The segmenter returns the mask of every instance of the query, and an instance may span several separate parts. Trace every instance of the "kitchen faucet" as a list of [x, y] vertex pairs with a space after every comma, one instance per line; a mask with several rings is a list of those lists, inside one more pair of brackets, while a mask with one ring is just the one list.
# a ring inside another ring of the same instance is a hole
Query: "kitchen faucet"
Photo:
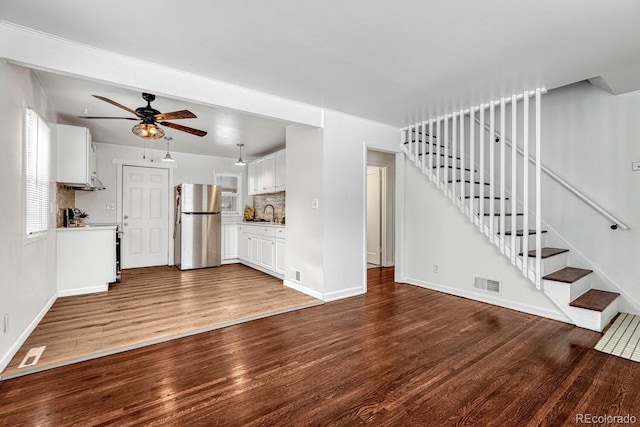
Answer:
[[272, 212], [271, 221], [271, 222], [275, 222], [275, 209], [273, 205], [271, 204], [266, 204], [263, 210], [263, 215], [266, 215], [266, 211], [268, 207], [271, 207]]

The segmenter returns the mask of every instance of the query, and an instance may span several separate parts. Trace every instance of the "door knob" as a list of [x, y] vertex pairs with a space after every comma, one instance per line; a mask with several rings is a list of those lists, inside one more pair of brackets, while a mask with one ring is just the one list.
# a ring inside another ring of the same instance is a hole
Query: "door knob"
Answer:
[[128, 215], [124, 215], [124, 219], [128, 219]]
[[124, 226], [127, 226], [129, 224], [126, 222], [125, 221]]

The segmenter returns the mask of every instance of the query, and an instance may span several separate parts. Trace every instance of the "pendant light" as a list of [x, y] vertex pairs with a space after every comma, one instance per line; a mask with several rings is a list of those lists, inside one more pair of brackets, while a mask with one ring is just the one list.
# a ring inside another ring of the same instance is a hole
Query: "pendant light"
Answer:
[[239, 158], [235, 163], [235, 165], [239, 166], [243, 166], [246, 165], [246, 164], [242, 157], [242, 147], [245, 145], [241, 143], [238, 144], [236, 144], [239, 148]]
[[176, 160], [172, 158], [172, 157], [169, 150], [169, 142], [174, 138], [170, 137], [164, 137], [164, 138], [167, 142], [167, 150], [166, 155], [160, 160], [162, 161], [169, 162], [173, 162]]

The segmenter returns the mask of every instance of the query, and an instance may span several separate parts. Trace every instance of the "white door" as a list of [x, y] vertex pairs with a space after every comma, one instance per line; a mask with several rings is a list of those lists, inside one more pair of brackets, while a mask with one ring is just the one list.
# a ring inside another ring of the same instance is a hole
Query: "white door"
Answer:
[[123, 166], [123, 184], [122, 217], [124, 234], [122, 238], [122, 268], [132, 268], [162, 265], [168, 265], [168, 202], [169, 190], [167, 169], [161, 169], [130, 166]]
[[367, 263], [381, 265], [381, 168], [373, 166], [367, 166]]

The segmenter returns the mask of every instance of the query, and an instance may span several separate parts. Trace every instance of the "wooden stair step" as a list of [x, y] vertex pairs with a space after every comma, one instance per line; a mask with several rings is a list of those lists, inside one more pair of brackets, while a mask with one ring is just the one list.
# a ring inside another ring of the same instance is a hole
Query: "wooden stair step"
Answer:
[[[567, 249], [547, 247], [543, 247], [541, 251], [541, 258], [544, 259], [570, 251]], [[536, 257], [536, 251], [535, 249], [528, 252], [528, 256], [531, 257]], [[523, 256], [522, 252], [518, 255]]]
[[[485, 194], [484, 199], [490, 199], [490, 195], [486, 195]], [[500, 200], [500, 197], [498, 196], [494, 196], [494, 200]], [[478, 195], [474, 195], [474, 199], [478, 199], [481, 197]], [[470, 199], [470, 195], [466, 195], [468, 196], [465, 196], [465, 199]], [[505, 200], [509, 200], [509, 199], [505, 197]]]
[[[492, 215], [489, 213], [484, 213], [485, 218]], [[505, 216], [513, 216], [513, 214], [511, 213], [505, 213]], [[493, 216], [499, 217], [500, 215], [500, 213], [494, 213]], [[517, 213], [514, 215], [518, 216], [522, 216], [524, 214], [522, 213]]]
[[[433, 169], [444, 168], [445, 166], [443, 165], [438, 166], [433, 166]], [[471, 169], [467, 168], [464, 168], [465, 171], [467, 171], [471, 172]], [[452, 165], [448, 165], [448, 168], [451, 169], [454, 167]], [[456, 166], [455, 168], [459, 170], [462, 168]]]
[[557, 281], [567, 283], [573, 283], [593, 272], [594, 271], [590, 270], [572, 267], [567, 267], [562, 269], [544, 276], [543, 279]]
[[591, 289], [570, 303], [570, 306], [582, 308], [602, 312], [621, 294], [612, 292], [594, 289]]
[[[464, 180], [465, 183], [471, 183], [480, 185], [481, 183], [478, 181], [471, 182], [470, 180]], [[458, 179], [454, 182], [458, 183], [461, 182], [461, 181], [462, 180]], [[489, 186], [490, 184], [491, 183], [485, 182], [484, 185]], [[450, 180], [449, 179], [448, 183], [452, 183], [455, 181]]]
[[[525, 234], [525, 230], [516, 230], [516, 236], [520, 237], [524, 235]], [[536, 230], [530, 229], [526, 231], [528, 235], [534, 235], [536, 234]], [[512, 231], [505, 231], [505, 235], [508, 236], [512, 235]], [[541, 230], [541, 233], [545, 233], [548, 231], [546, 230]], [[498, 234], [500, 234], [499, 231]]]
[[[426, 152], [426, 154], [432, 154], [437, 155], [437, 153]], [[451, 155], [446, 156], [451, 159], [453, 159], [453, 156]], [[440, 156], [443, 157], [446, 155], [443, 153], [441, 153]], [[456, 157], [456, 160], [461, 160], [461, 158], [460, 157]], [[418, 153], [419, 156], [422, 156], [423, 153]]]

